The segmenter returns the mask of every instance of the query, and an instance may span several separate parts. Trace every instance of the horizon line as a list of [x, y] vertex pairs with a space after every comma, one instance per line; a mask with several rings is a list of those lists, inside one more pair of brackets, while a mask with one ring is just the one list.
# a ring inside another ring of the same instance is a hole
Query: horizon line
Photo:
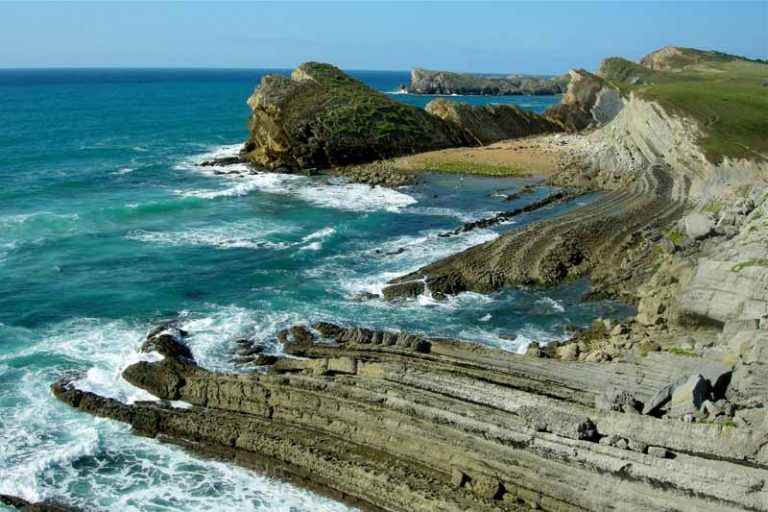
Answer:
[[[261, 70], [292, 71], [299, 66], [289, 67], [213, 67], [145, 66], [50, 66], [28, 67], [0, 67], [0, 72], [7, 71], [61, 71], [65, 70], [72, 71], [105, 70], [212, 70], [235, 71]], [[405, 69], [355, 68], [340, 67], [332, 64], [343, 71], [386, 72], [404, 72], [409, 73], [414, 69], [425, 69], [429, 71], [440, 71], [481, 75], [489, 75], [508, 76], [512, 74], [524, 76], [558, 76], [569, 72], [555, 73], [529, 72], [525, 73], [510, 71], [501, 72], [497, 71], [468, 71], [439, 68], [426, 68], [419, 66], [415, 66]]]

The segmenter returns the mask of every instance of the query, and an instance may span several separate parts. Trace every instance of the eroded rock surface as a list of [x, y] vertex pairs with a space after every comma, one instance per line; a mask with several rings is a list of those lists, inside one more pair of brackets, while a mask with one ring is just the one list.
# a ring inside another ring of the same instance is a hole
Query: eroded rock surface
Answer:
[[618, 91], [599, 77], [582, 69], [570, 70], [568, 87], [559, 104], [549, 108], [545, 115], [568, 131], [578, 131], [590, 127], [602, 126], [615, 118], [623, 108], [624, 102]]
[[[422, 336], [318, 323], [310, 327], [296, 326], [281, 335], [287, 353], [299, 358], [281, 359], [266, 373], [231, 375], [210, 372], [181, 355], [134, 365], [125, 370], [125, 379], [165, 400], [184, 400], [194, 407], [180, 409], [156, 402], [127, 405], [77, 389], [65, 380], [52, 386], [57, 398], [83, 411], [129, 423], [137, 434], [160, 438], [198, 452], [225, 458], [305, 485], [371, 510], [524, 510], [532, 507], [545, 510], [762, 510], [768, 502], [767, 432], [751, 424], [738, 427], [658, 418], [596, 406], [601, 389], [621, 388], [622, 404], [634, 399], [638, 407], [652, 399], [668, 382], [685, 381], [701, 373], [703, 361], [661, 354], [632, 363], [598, 364], [531, 358], [460, 342], [432, 339]], [[713, 403], [720, 398], [710, 394], [706, 397]]]
[[456, 146], [466, 142], [441, 121], [420, 109], [399, 103], [355, 80], [331, 65], [311, 62], [296, 68], [290, 77], [274, 74], [266, 75], [247, 102], [252, 111], [249, 121], [251, 137], [245, 148], [245, 158], [261, 167], [291, 170], [321, 168], [366, 162], [414, 152]]
[[411, 71], [411, 80], [406, 89], [409, 93], [420, 94], [496, 95], [552, 95], [564, 92], [568, 77], [544, 77], [513, 75], [506, 77], [481, 76], [473, 74], [442, 71], [432, 71], [414, 67]]
[[561, 129], [559, 125], [547, 119], [532, 112], [526, 111], [515, 105], [491, 105], [475, 107], [463, 103], [442, 99], [437, 99], [430, 102], [426, 107], [427, 112], [446, 121], [469, 140], [481, 145], [484, 145], [502, 140], [536, 134], [557, 131]]
[[645, 180], [631, 188], [608, 194], [563, 216], [536, 223], [526, 228], [513, 230], [492, 241], [471, 248], [426, 266], [412, 273], [392, 280], [383, 292], [386, 299], [406, 298], [428, 293], [437, 296], [468, 291], [487, 293], [509, 286], [522, 285], [551, 286], [582, 275], [591, 274], [598, 279], [613, 280], [612, 273], [621, 268], [628, 248], [644, 251], [650, 250], [650, 245], [638, 235], [643, 230], [659, 229], [681, 212], [682, 204], [664, 197], [668, 192], [668, 178], [659, 169], [650, 169]]

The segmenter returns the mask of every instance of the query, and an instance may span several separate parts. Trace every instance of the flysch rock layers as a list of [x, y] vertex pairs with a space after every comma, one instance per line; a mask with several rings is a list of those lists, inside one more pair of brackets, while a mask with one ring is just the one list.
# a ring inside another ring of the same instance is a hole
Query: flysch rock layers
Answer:
[[[765, 430], [673, 421], [639, 413], [667, 384], [696, 379], [707, 400], [719, 400], [710, 381], [729, 370], [712, 362], [660, 354], [629, 364], [568, 363], [552, 359], [536, 359], [465, 343], [319, 323], [310, 328], [296, 327], [281, 335], [290, 358], [281, 358], [268, 369], [241, 376], [215, 373], [199, 367], [184, 346], [183, 337], [164, 334], [149, 339], [144, 348], [166, 354], [162, 361], [138, 363], [125, 369], [124, 379], [163, 400], [128, 405], [76, 389], [66, 379], [52, 386], [56, 397], [83, 411], [129, 423], [136, 433], [158, 438], [304, 484], [369, 510], [521, 510], [533, 507], [548, 510], [764, 510], [768, 504], [768, 435]], [[621, 411], [616, 405], [625, 402], [629, 394], [638, 409]], [[679, 385], [672, 406], [688, 405]], [[193, 406], [185, 409], [170, 407], [169, 400], [182, 400]], [[610, 395], [601, 390], [620, 390], [624, 393]]]

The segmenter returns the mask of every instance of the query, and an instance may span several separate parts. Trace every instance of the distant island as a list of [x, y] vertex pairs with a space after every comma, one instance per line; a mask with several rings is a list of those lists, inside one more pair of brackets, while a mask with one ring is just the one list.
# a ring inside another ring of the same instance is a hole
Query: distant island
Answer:
[[402, 90], [411, 94], [452, 95], [554, 95], [564, 93], [567, 87], [569, 79], [567, 75], [554, 77], [540, 76], [512, 75], [504, 77], [498, 76], [485, 76], [467, 73], [444, 71], [434, 71], [414, 67], [411, 71], [411, 81], [409, 85], [403, 85]]

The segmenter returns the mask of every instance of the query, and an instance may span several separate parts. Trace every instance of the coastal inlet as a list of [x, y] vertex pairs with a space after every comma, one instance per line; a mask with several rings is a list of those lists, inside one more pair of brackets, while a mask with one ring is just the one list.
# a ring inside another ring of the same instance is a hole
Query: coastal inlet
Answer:
[[[437, 236], [472, 222], [540, 200], [554, 191], [542, 186], [509, 202], [505, 198], [533, 180], [428, 175], [421, 184], [401, 189], [372, 188], [335, 178], [274, 174], [220, 175], [198, 163], [236, 153], [245, 135], [246, 99], [262, 72], [60, 72], [55, 76], [25, 72], [0, 72], [5, 163], [0, 174], [0, 301], [0, 493], [97, 510], [209, 510], [229, 507], [241, 510], [346, 510], [346, 506], [234, 466], [198, 458], [179, 449], [130, 435], [127, 427], [86, 416], [53, 399], [49, 384], [73, 372], [82, 375], [78, 387], [130, 403], [151, 397], [121, 379], [122, 370], [142, 358], [137, 349], [147, 330], [162, 320], [180, 319], [192, 335], [188, 338], [198, 363], [208, 369], [245, 372], [253, 367], [235, 363], [237, 340], [248, 338], [266, 354], [279, 353], [278, 331], [291, 325], [322, 320], [460, 338], [518, 353], [529, 343], [563, 338], [571, 325], [585, 325], [597, 316], [622, 318], [632, 311], [611, 302], [581, 303], [587, 281], [549, 290], [509, 290], [486, 296], [468, 293], [440, 302], [423, 295], [396, 305], [372, 298], [389, 280], [517, 226], [564, 212], [594, 199], [587, 196], [515, 217], [507, 222], [448, 237]], [[408, 74], [373, 73], [357, 76], [381, 91], [395, 91]], [[542, 111], [557, 98], [520, 96], [482, 100], [494, 102], [513, 101], [528, 109]], [[392, 94], [393, 98], [423, 105], [429, 98]]]

